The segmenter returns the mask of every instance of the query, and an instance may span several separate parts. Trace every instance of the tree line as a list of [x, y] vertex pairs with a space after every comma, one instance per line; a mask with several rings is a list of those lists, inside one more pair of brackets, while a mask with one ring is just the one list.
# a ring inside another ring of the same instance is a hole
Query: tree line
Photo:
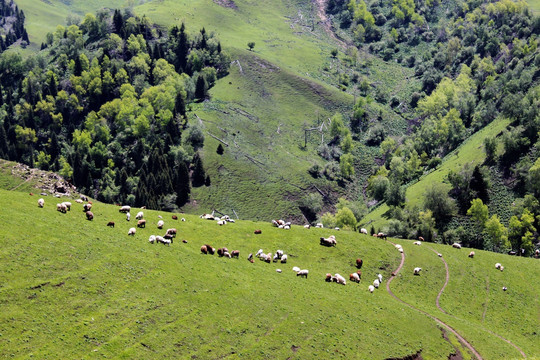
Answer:
[[192, 34], [188, 33], [184, 25], [163, 29], [151, 23], [145, 16], [139, 18], [128, 11], [105, 11], [86, 15], [79, 23], [66, 26], [59, 25], [53, 33], [48, 33], [39, 54], [23, 59], [17, 52], [4, 52], [0, 57], [0, 157], [58, 172], [83, 191], [103, 201], [121, 203], [158, 209], [173, 209], [183, 205], [189, 200], [191, 186], [202, 186], [209, 183], [199, 151], [204, 141], [204, 135], [199, 125], [187, 123], [186, 111], [191, 102], [204, 100], [217, 79], [227, 73], [230, 61], [214, 34], [203, 29]]

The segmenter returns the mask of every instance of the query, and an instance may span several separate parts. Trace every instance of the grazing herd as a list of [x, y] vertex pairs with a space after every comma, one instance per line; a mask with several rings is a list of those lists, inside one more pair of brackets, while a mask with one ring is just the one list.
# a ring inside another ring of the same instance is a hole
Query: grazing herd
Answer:
[[[252, 264], [255, 258], [259, 258], [261, 262], [272, 263], [287, 263], [288, 255], [282, 250], [266, 253], [260, 248], [254, 256], [251, 252], [247, 258]], [[207, 255], [213, 255], [217, 253], [219, 257], [239, 259], [240, 250], [229, 251], [227, 247], [221, 247], [217, 249], [208, 244], [203, 244], [200, 249], [201, 253]], [[160, 243], [170, 246], [177, 234], [177, 228], [168, 228], [163, 236], [149, 235], [149, 244]], [[144, 217], [144, 211], [138, 211], [135, 217], [137, 221], [136, 227], [131, 227], [128, 231], [128, 236], [136, 236], [137, 228], [142, 229], [146, 228], [147, 221]], [[363, 259], [357, 258], [354, 264], [358, 270], [349, 274], [349, 282], [361, 283]], [[74, 201], [82, 206], [87, 220], [93, 221], [92, 202], [82, 197]], [[218, 225], [223, 225], [235, 222], [228, 216], [216, 217], [212, 214], [202, 214], [199, 218], [210, 220], [216, 220]], [[324, 281], [346, 285], [346, 279], [342, 275], [327, 273]], [[335, 235], [331, 235], [326, 238], [320, 236], [318, 244], [328, 247], [336, 247], [337, 243]], [[368, 287], [368, 291], [372, 293], [383, 283], [383, 274], [379, 274]], [[72, 204], [68, 201], [56, 204], [57, 211], [63, 213], [71, 211]], [[272, 225], [281, 229], [291, 229], [291, 223], [280, 220], [272, 220]], [[298, 277], [308, 278], [309, 270], [294, 266], [293, 270]], [[119, 212], [126, 214], [126, 220], [130, 221], [131, 207], [126, 205], [119, 208]], [[157, 229], [163, 229], [165, 224], [161, 216], [158, 216]], [[412, 274], [419, 277], [422, 267], [415, 267]], [[44, 208], [45, 200], [41, 197], [37, 202], [39, 208]], [[504, 271], [504, 266], [497, 262], [494, 267], [499, 271]], [[382, 239], [386, 239], [386, 234], [380, 233], [372, 235]], [[401, 253], [405, 252], [400, 244], [395, 244], [395, 248]], [[452, 248], [461, 249], [461, 243], [452, 243]], [[420, 246], [424, 239], [420, 238], [412, 244]], [[109, 221], [106, 225], [111, 228], [115, 227], [115, 221]], [[475, 258], [475, 251], [469, 251], [468, 258]], [[360, 233], [367, 235], [367, 229], [361, 228]], [[540, 257], [540, 250], [535, 250], [535, 257]], [[254, 234], [262, 234], [262, 230], [256, 229]], [[177, 215], [172, 215], [173, 221], [178, 219]], [[281, 269], [277, 269], [277, 273], [281, 273]], [[503, 287], [503, 291], [507, 291], [507, 287]], [[309, 224], [303, 227], [309, 229]], [[315, 227], [322, 227], [322, 223]], [[440, 258], [443, 254], [437, 253]]]

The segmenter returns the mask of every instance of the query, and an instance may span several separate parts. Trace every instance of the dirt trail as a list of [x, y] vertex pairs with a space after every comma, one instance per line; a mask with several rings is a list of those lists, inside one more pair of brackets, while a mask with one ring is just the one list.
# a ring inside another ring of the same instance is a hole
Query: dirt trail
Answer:
[[[446, 274], [446, 279], [445, 283], [438, 294], [436, 301], [436, 305], [439, 310], [444, 313], [448, 315], [448, 314], [445, 310], [441, 308], [439, 304], [439, 300], [441, 295], [445, 289], [449, 281], [449, 270], [448, 265], [444, 258], [439, 258], [442, 260], [445, 266]], [[516, 345], [509, 340], [485, 328], [486, 331], [495, 336], [506, 342], [512, 346], [518, 351], [519, 351], [524, 358], [527, 358], [526, 354]], [[487, 308], [487, 304], [482, 317], [483, 322]], [[430, 248], [434, 253], [439, 254], [435, 249]], [[487, 282], [487, 289], [489, 292], [489, 282]]]
[[[438, 318], [424, 311], [419, 309], [408, 303], [398, 297], [391, 291], [390, 286], [391, 282], [397, 275], [403, 266], [405, 259], [405, 253], [401, 253], [401, 257], [402, 257], [400, 265], [398, 267], [392, 274], [386, 285], [387, 291], [390, 295], [400, 302], [409, 307], [429, 317], [435, 321], [440, 325], [444, 327], [449, 331], [453, 333], [463, 345], [467, 347], [476, 358], [476, 359], [481, 360], [483, 359], [476, 349], [462, 336], [458, 332]], [[395, 244], [387, 240], [391, 244], [395, 245]]]
[[332, 29], [331, 21], [327, 18], [326, 12], [327, 0], [312, 0], [316, 6], [317, 10], [317, 15], [321, 21], [322, 25], [325, 30], [338, 44], [341, 48], [345, 49], [348, 47], [347, 44], [336, 36]]

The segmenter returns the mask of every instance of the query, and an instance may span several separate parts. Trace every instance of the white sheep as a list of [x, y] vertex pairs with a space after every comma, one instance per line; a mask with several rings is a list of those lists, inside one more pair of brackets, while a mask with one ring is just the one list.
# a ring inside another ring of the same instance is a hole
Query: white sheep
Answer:
[[126, 214], [126, 220], [129, 221], [130, 221], [130, 216], [131, 216], [129, 212]]
[[337, 242], [335, 237], [336, 236], [332, 235], [327, 238], [321, 237], [320, 238], [320, 244], [326, 246], [336, 246]]
[[499, 263], [496, 263], [495, 266], [495, 268], [500, 270], [500, 267], [503, 266]]
[[228, 251], [224, 251], [223, 256], [229, 258], [230, 260], [231, 256], [230, 253]]
[[416, 241], [412, 244], [420, 246], [421, 245], [421, 241]]
[[336, 273], [334, 277], [336, 283], [344, 285], [346, 285], [346, 279], [342, 276], [341, 275]]
[[290, 229], [290, 225], [285, 225], [284, 224], [283, 229], [288, 230]]
[[185, 218], [181, 218], [181, 221], [184, 222], [187, 220]]
[[263, 254], [263, 249], [259, 249], [256, 254], [255, 257], [260, 257], [261, 254]]
[[163, 220], [159, 220], [157, 224], [157, 228], [160, 229], [162, 229], [164, 225], [164, 221]]
[[367, 229], [363, 228], [361, 228], [360, 231], [362, 234], [366, 234], [367, 236], [368, 232]]
[[309, 271], [306, 269], [302, 269], [304, 270], [301, 270], [297, 272], [297, 276], [303, 277], [307, 278], [308, 276]]
[[380, 283], [378, 279], [376, 279], [373, 281], [373, 285], [375, 288], [379, 288]]
[[441, 253], [437, 253], [438, 257], [442, 257], [443, 255]]
[[276, 257], [277, 255], [278, 259], [282, 259], [281, 258], [284, 254], [283, 250], [277, 250], [276, 253]]
[[292, 268], [293, 271], [298, 272], [301, 270], [299, 267], [296, 266]]
[[131, 235], [131, 236], [135, 235], [136, 231], [136, 228], [132, 227], [133, 228], [130, 228], [128, 232], [128, 236]]
[[503, 286], [502, 290], [505, 291], [507, 291], [507, 287], [505, 286]]
[[399, 249], [403, 247], [399, 244], [395, 244], [395, 248], [399, 250]]
[[382, 283], [383, 279], [382, 274], [378, 274], [377, 276], [380, 283]]
[[316, 228], [323, 228], [324, 227], [322, 223], [317, 223], [316, 226]]
[[276, 269], [276, 272], [280, 273], [283, 271], [280, 269]]
[[62, 203], [61, 204], [57, 203], [57, 211], [64, 213], [68, 212], [67, 211], [67, 207]]
[[370, 285], [369, 284], [368, 289], [370, 292], [371, 293], [373, 293], [375, 289], [376, 288], [372, 285]]
[[164, 237], [157, 235], [156, 237], [155, 235], [156, 242], [159, 243], [165, 243], [165, 241]]
[[43, 208], [44, 206], [44, 200], [45, 199], [41, 198], [39, 200], [38, 198], [37, 204], [38, 202], [38, 207]]
[[286, 263], [287, 261], [287, 255], [285, 254], [281, 257], [280, 262], [282, 263]]
[[399, 248], [398, 250], [401, 254], [402, 253], [404, 252], [403, 248]]
[[152, 244], [156, 242], [156, 236], [154, 235], [150, 235], [149, 239], [149, 243], [153, 243]]
[[461, 244], [457, 243], [453, 243], [452, 246], [453, 247], [457, 249], [461, 249]]
[[415, 267], [413, 271], [413, 274], [416, 275], [420, 275], [420, 271], [423, 270], [419, 267]]
[[309, 224], [305, 224], [307, 225], [304, 225], [305, 230], [306, 229], [310, 229], [311, 226]]
[[218, 223], [216, 224], [221, 226], [226, 224], [227, 222], [224, 220], [219, 220], [216, 222]]
[[138, 220], [143, 219], [144, 215], [143, 211], [141, 211], [137, 213], [136, 218]]
[[504, 270], [504, 266], [501, 265], [499, 270], [502, 272]]
[[122, 206], [119, 210], [119, 212], [127, 213], [130, 212], [131, 208], [129, 205], [126, 205]]
[[169, 245], [173, 242], [169, 239], [165, 239], [165, 237], [161, 242], [165, 245], [171, 246]]
[[61, 203], [66, 207], [68, 211], [70, 211], [72, 204], [71, 202], [66, 202], [68, 201]]
[[275, 254], [274, 254], [273, 258], [273, 262], [277, 262], [281, 259], [280, 258], [277, 253]]
[[83, 200], [79, 199], [76, 199], [75, 202], [81, 204], [83, 203]]

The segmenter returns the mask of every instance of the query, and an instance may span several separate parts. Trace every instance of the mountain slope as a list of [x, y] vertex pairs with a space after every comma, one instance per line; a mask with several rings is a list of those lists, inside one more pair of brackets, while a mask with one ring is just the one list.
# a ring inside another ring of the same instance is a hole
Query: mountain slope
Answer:
[[[290, 231], [279, 230], [268, 223], [239, 222], [220, 227], [213, 222], [185, 214], [186, 222], [172, 221], [169, 213], [144, 210], [148, 225], [133, 237], [126, 236], [130, 224], [116, 207], [94, 202], [94, 222], [85, 220], [80, 205], [73, 202], [72, 210], [66, 214], [57, 213], [54, 199], [46, 197], [43, 210], [36, 206], [36, 197], [21, 192], [0, 190], [0, 210], [0, 260], [4, 270], [0, 276], [0, 299], [3, 304], [0, 344], [3, 353], [21, 357], [89, 357], [98, 354], [115, 357], [148, 358], [171, 356], [213, 358], [229, 355], [255, 358], [274, 357], [311, 358], [315, 356], [382, 359], [420, 353], [423, 358], [444, 358], [457, 351], [468, 357], [451, 333], [445, 333], [451, 342], [445, 341], [437, 324], [429, 317], [395, 300], [385, 290], [387, 280], [400, 261], [399, 254], [391, 244], [375, 238], [348, 232], [337, 232], [338, 245], [334, 248], [321, 247], [317, 238], [334, 232], [326, 229], [306, 229], [294, 226]], [[456, 250], [446, 246], [428, 244], [418, 247], [402, 240], [405, 251], [405, 265], [391, 285], [394, 292], [408, 303], [445, 321], [470, 342], [485, 359], [511, 358], [520, 356], [514, 348], [494, 334], [510, 339], [532, 359], [540, 355], [536, 346], [539, 308], [537, 284], [519, 279], [540, 277], [537, 260], [512, 257], [480, 251], [474, 259], [467, 258], [467, 249]], [[178, 236], [170, 247], [148, 244], [148, 235], [161, 232], [155, 229], [158, 214], [163, 216], [167, 227], [178, 227]], [[364, 259], [361, 284], [348, 283], [345, 287], [323, 281], [326, 272], [346, 274], [355, 271], [353, 264], [356, 257]], [[288, 264], [266, 264], [257, 259], [253, 264], [245, 260], [248, 253], [260, 248], [270, 252], [280, 248], [290, 255]], [[240, 260], [200, 254], [199, 248], [204, 243], [240, 250]], [[442, 314], [433, 306], [438, 289], [444, 284], [444, 264], [428, 247], [443, 253], [450, 269], [450, 281], [441, 298], [441, 305], [450, 315]], [[385, 278], [382, 286], [371, 295], [366, 288], [379, 272]], [[299, 278], [290, 270], [294, 266], [309, 269], [308, 279]], [[411, 268], [417, 266], [424, 267], [420, 277], [413, 276]], [[494, 262], [502, 262], [506, 269], [502, 273], [493, 267]], [[489, 290], [486, 296], [484, 279], [489, 279]], [[115, 228], [105, 226], [108, 221], [116, 221]], [[262, 235], [252, 235], [255, 228], [262, 229]], [[503, 285], [509, 287], [506, 293], [499, 289]]]

